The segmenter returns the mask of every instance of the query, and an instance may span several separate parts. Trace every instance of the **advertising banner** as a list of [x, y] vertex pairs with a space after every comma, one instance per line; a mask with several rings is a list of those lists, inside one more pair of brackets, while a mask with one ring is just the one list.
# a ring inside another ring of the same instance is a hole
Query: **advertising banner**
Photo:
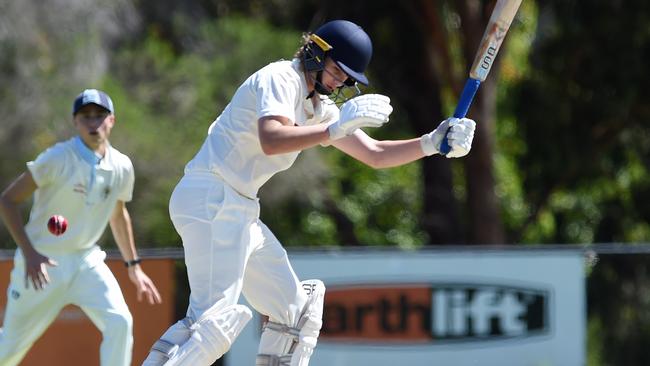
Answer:
[[[290, 259], [300, 279], [320, 278], [326, 285], [323, 325], [318, 345], [310, 363], [311, 366], [380, 365], [407, 365], [546, 366], [585, 365], [585, 314], [584, 261], [582, 252], [575, 250], [488, 250], [472, 249], [461, 251], [444, 250], [408, 252], [383, 250], [379, 251], [300, 252], [290, 253]], [[227, 366], [254, 364], [263, 319], [257, 313], [225, 357]]]

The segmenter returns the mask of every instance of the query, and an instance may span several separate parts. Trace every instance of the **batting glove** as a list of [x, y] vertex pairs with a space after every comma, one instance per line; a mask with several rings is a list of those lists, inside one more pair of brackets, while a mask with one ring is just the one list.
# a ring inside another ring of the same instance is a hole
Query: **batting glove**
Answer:
[[331, 140], [335, 140], [350, 135], [357, 129], [363, 127], [379, 127], [388, 122], [391, 113], [393, 109], [390, 103], [390, 98], [386, 96], [378, 94], [367, 94], [352, 99], [344, 103], [341, 108], [339, 120], [329, 125], [328, 130]]
[[473, 120], [466, 118], [459, 119], [457, 118], [449, 118], [439, 124], [435, 130], [428, 134], [423, 135], [420, 140], [421, 147], [425, 155], [429, 156], [440, 152], [440, 146], [444, 137], [447, 136], [447, 142], [451, 149], [445, 156], [449, 158], [455, 158], [467, 155], [471, 149], [476, 124]]

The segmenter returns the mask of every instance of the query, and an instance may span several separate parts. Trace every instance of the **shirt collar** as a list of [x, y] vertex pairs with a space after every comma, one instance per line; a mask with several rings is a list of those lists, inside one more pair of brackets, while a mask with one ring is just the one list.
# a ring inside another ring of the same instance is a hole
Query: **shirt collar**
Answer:
[[75, 149], [81, 158], [86, 162], [93, 167], [97, 165], [104, 170], [110, 170], [110, 164], [107, 163], [107, 159], [109, 155], [109, 149], [110, 145], [108, 142], [104, 158], [99, 156], [84, 143], [80, 136], [76, 136], [74, 140]]
[[102, 159], [92, 150], [85, 145], [80, 136], [76, 136], [75, 141], [75, 146], [77, 151], [82, 159], [92, 166], [98, 164]]

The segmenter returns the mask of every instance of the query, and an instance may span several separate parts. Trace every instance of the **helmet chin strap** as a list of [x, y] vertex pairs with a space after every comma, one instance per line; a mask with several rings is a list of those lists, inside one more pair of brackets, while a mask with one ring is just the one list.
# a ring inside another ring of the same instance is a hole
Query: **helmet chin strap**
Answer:
[[327, 96], [332, 94], [333, 90], [330, 89], [325, 86], [322, 82], [322, 76], [323, 72], [322, 70], [317, 72], [316, 78], [313, 79], [314, 83], [314, 88], [319, 94]]

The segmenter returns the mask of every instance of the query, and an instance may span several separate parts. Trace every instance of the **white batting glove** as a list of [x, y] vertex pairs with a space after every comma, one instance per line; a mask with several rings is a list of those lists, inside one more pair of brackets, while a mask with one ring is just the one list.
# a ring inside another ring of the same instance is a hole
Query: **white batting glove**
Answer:
[[461, 157], [467, 155], [471, 149], [476, 124], [473, 120], [466, 118], [459, 119], [457, 118], [449, 118], [440, 123], [438, 127], [430, 133], [422, 136], [420, 141], [423, 152], [428, 156], [435, 154], [440, 152], [440, 146], [445, 135], [447, 136], [447, 142], [451, 149], [445, 156], [451, 158]]
[[366, 94], [349, 100], [342, 105], [339, 120], [329, 125], [328, 130], [331, 140], [335, 140], [352, 134], [356, 129], [364, 127], [379, 127], [388, 122], [391, 113], [393, 109], [390, 103], [390, 98], [386, 96], [378, 94]]

